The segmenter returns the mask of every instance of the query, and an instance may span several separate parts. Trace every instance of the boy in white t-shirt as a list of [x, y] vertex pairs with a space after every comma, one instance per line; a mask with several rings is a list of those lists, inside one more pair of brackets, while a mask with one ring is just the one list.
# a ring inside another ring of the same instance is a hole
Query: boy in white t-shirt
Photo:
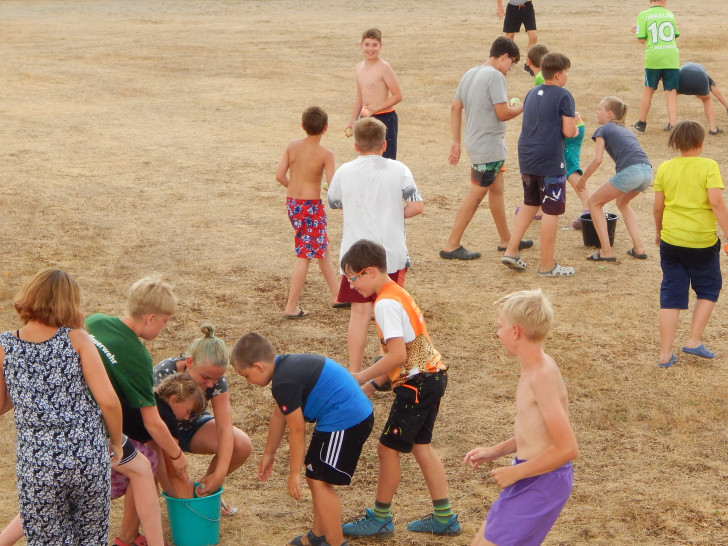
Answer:
[[[402, 162], [381, 157], [386, 148], [386, 126], [375, 118], [368, 117], [358, 120], [354, 125], [355, 150], [360, 154], [358, 158], [339, 167], [331, 182], [328, 194], [328, 204], [333, 209], [343, 209], [343, 232], [339, 256], [343, 256], [354, 242], [361, 239], [374, 240], [385, 248], [387, 256], [387, 272], [394, 281], [403, 286], [407, 268], [411, 266], [406, 241], [404, 220], [422, 213], [424, 206], [411, 172]], [[351, 288], [343, 273], [337, 302], [352, 302], [347, 338], [349, 358], [349, 370], [353, 373], [361, 371], [366, 343], [367, 333], [373, 310], [373, 298], [366, 298]]]

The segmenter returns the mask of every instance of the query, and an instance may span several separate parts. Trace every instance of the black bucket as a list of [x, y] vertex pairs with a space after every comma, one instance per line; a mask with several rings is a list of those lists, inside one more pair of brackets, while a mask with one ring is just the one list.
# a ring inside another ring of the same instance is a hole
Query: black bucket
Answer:
[[[584, 246], [600, 248], [601, 246], [598, 236], [594, 227], [590, 213], [583, 213], [580, 217], [582, 224], [582, 233]], [[618, 215], [611, 213], [605, 213], [605, 217], [607, 222], [607, 228], [610, 245], [613, 246], [617, 220], [618, 220]]]

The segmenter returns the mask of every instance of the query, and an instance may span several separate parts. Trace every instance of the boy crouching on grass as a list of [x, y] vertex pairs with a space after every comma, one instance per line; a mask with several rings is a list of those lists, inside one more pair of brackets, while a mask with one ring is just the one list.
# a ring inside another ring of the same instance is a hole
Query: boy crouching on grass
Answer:
[[408, 524], [407, 529], [411, 531], [453, 536], [461, 533], [460, 523], [450, 507], [444, 466], [431, 444], [433, 428], [447, 383], [447, 369], [430, 340], [422, 313], [410, 295], [388, 276], [386, 252], [382, 246], [372, 241], [359, 240], [350, 247], [341, 260], [341, 266], [352, 288], [366, 298], [375, 295], [374, 312], [384, 356], [370, 367], [359, 373], [352, 374], [369, 396], [387, 380], [391, 378], [395, 399], [378, 444], [379, 470], [375, 503], [373, 509], [366, 508], [364, 517], [343, 526], [344, 535], [354, 537], [389, 537], [395, 533], [390, 507], [400, 479], [400, 453], [413, 453], [423, 473], [433, 504], [433, 513]]
[[493, 469], [490, 474], [495, 482], [502, 490], [498, 498], [492, 505], [485, 521], [473, 541], [472, 546], [517, 544], [523, 546], [540, 545], [555, 522], [570, 494], [573, 482], [573, 473], [570, 461], [578, 456], [578, 446], [569, 422], [567, 392], [559, 368], [551, 357], [544, 353], [542, 344], [553, 323], [553, 308], [540, 289], [512, 293], [499, 300], [497, 334], [508, 356], [517, 356], [521, 366], [521, 373], [516, 393], [516, 405], [515, 436], [491, 447], [476, 447], [466, 454], [464, 462], [473, 468], [507, 455], [517, 453], [512, 465]]
[[[258, 478], [266, 482], [271, 476], [275, 453], [288, 425], [289, 431], [289, 474], [287, 488], [289, 495], [296, 500], [301, 500], [301, 466], [306, 465], [306, 479], [312, 494], [314, 514], [313, 527], [307, 534], [295, 537], [289, 544], [300, 546], [339, 546], [347, 543], [343, 537], [341, 523], [341, 507], [334, 485], [349, 485], [363, 446], [371, 432], [374, 421], [371, 403], [345, 368], [324, 356], [312, 354], [297, 354], [277, 355], [271, 343], [259, 334], [249, 333], [238, 340], [231, 354], [231, 363], [236, 371], [252, 384], [264, 386], [272, 382], [272, 392], [276, 405], [271, 416], [267, 440], [263, 456], [258, 467]], [[317, 423], [304, 461], [305, 422]]]

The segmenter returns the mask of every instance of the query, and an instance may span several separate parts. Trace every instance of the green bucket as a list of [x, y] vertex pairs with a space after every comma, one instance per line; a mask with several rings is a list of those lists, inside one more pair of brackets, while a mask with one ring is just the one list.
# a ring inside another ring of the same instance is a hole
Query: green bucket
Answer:
[[[169, 497], [162, 491], [162, 495], [166, 501], [173, 541], [176, 546], [206, 546], [219, 544], [219, 537], [221, 513], [220, 508], [222, 486], [217, 492], [208, 496], [183, 499]], [[195, 483], [195, 489], [199, 483]]]

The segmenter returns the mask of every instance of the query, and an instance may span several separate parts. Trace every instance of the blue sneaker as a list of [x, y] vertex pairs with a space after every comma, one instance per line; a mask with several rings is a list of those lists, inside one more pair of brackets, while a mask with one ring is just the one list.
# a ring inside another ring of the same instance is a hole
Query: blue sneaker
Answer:
[[427, 533], [445, 536], [456, 536], [460, 534], [462, 530], [458, 520], [457, 514], [453, 514], [446, 523], [442, 523], [434, 517], [434, 513], [431, 513], [418, 520], [409, 523], [407, 527], [408, 531]]
[[382, 538], [394, 536], [394, 528], [393, 521], [391, 516], [385, 519], [381, 519], [375, 516], [371, 509], [366, 508], [364, 516], [354, 521], [342, 525], [343, 534], [348, 537], [373, 537]]

